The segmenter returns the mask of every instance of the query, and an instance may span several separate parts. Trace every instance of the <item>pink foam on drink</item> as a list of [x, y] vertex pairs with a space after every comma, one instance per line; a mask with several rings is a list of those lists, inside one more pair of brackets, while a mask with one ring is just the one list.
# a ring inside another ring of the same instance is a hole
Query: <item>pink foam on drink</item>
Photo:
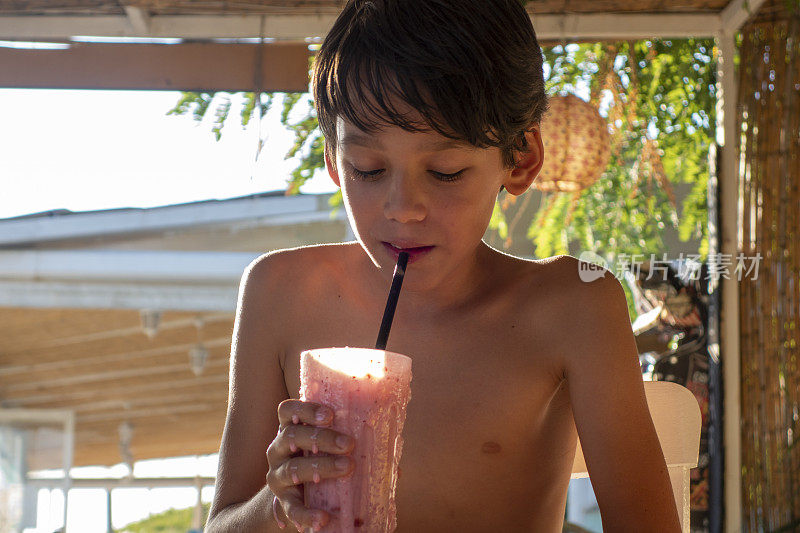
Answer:
[[[326, 510], [331, 514], [331, 520], [322, 531], [339, 533], [360, 531], [373, 533], [392, 532], [396, 527], [395, 494], [403, 441], [402, 434], [407, 405], [410, 399], [411, 359], [403, 355], [387, 351], [358, 348], [328, 348], [303, 352], [301, 356], [301, 399], [326, 405], [334, 411], [334, 418], [330, 428], [355, 438], [355, 447], [350, 455], [355, 462], [355, 469], [349, 476], [323, 480], [319, 483], [305, 483], [305, 503], [307, 507]], [[305, 455], [313, 455], [306, 450]]]

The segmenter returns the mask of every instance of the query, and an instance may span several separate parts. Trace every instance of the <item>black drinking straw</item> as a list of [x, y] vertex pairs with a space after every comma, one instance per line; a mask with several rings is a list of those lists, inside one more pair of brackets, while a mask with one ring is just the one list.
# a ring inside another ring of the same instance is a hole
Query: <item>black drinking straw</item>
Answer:
[[407, 252], [400, 252], [394, 272], [391, 286], [376, 344], [376, 349], [385, 350], [396, 307], [402, 285], [403, 279], [409, 256]]

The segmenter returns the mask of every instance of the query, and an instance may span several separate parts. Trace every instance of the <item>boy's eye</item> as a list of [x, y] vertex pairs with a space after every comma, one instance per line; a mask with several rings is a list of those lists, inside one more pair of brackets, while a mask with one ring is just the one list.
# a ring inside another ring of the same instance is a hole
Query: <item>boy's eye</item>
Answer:
[[379, 169], [370, 171], [365, 171], [359, 170], [354, 167], [352, 167], [353, 172], [362, 180], [371, 181], [375, 180], [382, 171], [383, 173], [383, 169]]
[[466, 169], [464, 169], [452, 174], [445, 174], [437, 172], [431, 171], [439, 180], [443, 181], [450, 182], [458, 180], [462, 176]]
[[[368, 171], [363, 171], [352, 167], [356, 175], [360, 178], [368, 181], [375, 180], [385, 169], [379, 169]], [[466, 169], [450, 174], [442, 173], [434, 171], [430, 171], [438, 180], [448, 182], [456, 181], [462, 176]]]

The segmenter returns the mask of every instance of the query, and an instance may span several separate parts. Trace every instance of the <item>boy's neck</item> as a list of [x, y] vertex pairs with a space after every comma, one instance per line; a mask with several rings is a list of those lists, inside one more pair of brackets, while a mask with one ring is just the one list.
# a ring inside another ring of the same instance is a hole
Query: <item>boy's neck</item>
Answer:
[[[481, 241], [467, 260], [462, 263], [457, 270], [443, 277], [439, 283], [432, 286], [417, 288], [410, 284], [403, 285], [397, 311], [398, 316], [406, 315], [419, 317], [435, 315], [454, 311], [472, 303], [485, 291], [486, 285], [503, 254], [497, 252]], [[385, 302], [390, 280], [386, 280], [386, 274], [381, 275], [369, 261], [370, 273], [366, 278], [369, 282], [369, 290], [373, 295], [380, 294], [379, 300]], [[413, 269], [413, 265], [409, 265], [406, 274]]]

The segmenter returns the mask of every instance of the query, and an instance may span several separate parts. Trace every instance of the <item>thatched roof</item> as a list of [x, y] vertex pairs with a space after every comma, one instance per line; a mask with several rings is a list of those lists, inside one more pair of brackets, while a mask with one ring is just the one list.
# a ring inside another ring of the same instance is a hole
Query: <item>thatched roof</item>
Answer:
[[[280, 14], [321, 14], [338, 13], [342, 0], [241, 0], [233, 1], [215, 0], [132, 0], [128, 1], [114, 0], [0, 0], [0, 16], [17, 15], [125, 15], [125, 7], [139, 8], [151, 15], [205, 15]], [[548, 14], [581, 13], [702, 13], [718, 12], [728, 4], [728, 0], [688, 0], [684, 1], [666, 0], [530, 0], [526, 8], [532, 13]]]

